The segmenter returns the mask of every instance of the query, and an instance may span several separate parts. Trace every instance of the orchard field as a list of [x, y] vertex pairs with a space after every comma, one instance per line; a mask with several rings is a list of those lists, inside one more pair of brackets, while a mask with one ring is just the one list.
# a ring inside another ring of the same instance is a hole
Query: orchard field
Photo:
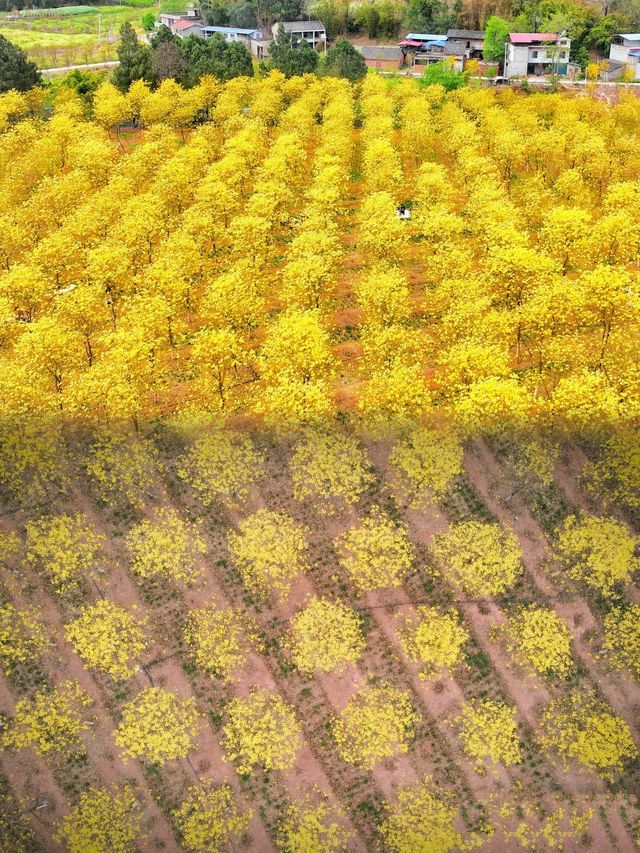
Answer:
[[0, 96], [0, 851], [261, 851], [636, 850], [640, 839], [640, 550], [640, 500], [638, 256], [640, 249], [640, 101], [623, 93], [615, 105], [584, 96], [444, 89], [369, 76], [362, 83], [273, 73], [264, 79], [206, 80], [188, 91], [166, 81], [154, 92], [137, 82], [126, 95], [103, 83], [90, 108], [63, 88], [51, 113], [37, 92]]

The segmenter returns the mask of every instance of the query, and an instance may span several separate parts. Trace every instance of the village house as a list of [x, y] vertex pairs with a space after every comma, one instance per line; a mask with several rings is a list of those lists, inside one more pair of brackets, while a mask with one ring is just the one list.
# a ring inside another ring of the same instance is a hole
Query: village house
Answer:
[[173, 34], [183, 38], [189, 35], [195, 35], [202, 36], [204, 27], [202, 19], [198, 9], [190, 9], [183, 14], [176, 14], [162, 13], [160, 16], [160, 24], [168, 27]]
[[465, 56], [466, 59], [473, 58], [482, 58], [483, 52], [485, 34], [484, 31], [459, 29], [449, 29], [446, 35], [447, 45], [455, 46], [460, 54]]
[[640, 79], [640, 33], [627, 33], [613, 35], [609, 53], [609, 76], [613, 79], [620, 76], [626, 67], [632, 68], [634, 75], [634, 79]]
[[277, 22], [272, 26], [272, 33], [273, 39], [275, 39], [279, 28], [283, 28], [285, 32], [294, 34], [300, 39], [304, 40], [314, 49], [322, 48], [326, 50], [326, 45], [327, 39], [326, 30], [322, 22], [315, 20], [308, 21], [299, 21]]
[[217, 26], [205, 26], [203, 36], [209, 38], [216, 34], [220, 35], [228, 42], [239, 42], [249, 47], [252, 39], [262, 39], [262, 33], [259, 29], [245, 28], [240, 28]]
[[569, 65], [570, 39], [564, 34], [548, 33], [509, 33], [505, 44], [504, 65], [504, 77], [509, 78], [518, 77], [557, 75], [567, 75]]
[[389, 45], [391, 46], [362, 46], [357, 48], [362, 55], [367, 67], [383, 70], [397, 70], [402, 66], [404, 57], [402, 49], [397, 46]]
[[450, 44], [446, 35], [409, 33], [398, 45], [403, 52], [404, 62], [415, 68], [432, 64], [448, 59], [452, 68], [459, 71], [463, 70], [465, 59], [469, 56], [469, 51], [461, 40], [454, 40]]

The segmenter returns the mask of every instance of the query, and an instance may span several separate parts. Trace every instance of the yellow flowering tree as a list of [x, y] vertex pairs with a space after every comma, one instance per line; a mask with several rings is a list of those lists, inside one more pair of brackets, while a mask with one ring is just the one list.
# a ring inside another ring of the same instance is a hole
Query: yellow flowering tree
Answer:
[[151, 762], [163, 764], [167, 761], [185, 757], [192, 748], [200, 727], [200, 715], [193, 697], [182, 698], [176, 694], [158, 687], [147, 687], [140, 691], [124, 708], [121, 721], [115, 733], [116, 744], [122, 748], [128, 757], [144, 758]]
[[190, 484], [202, 504], [208, 506], [220, 501], [234, 507], [242, 504], [247, 499], [251, 486], [264, 475], [264, 457], [255, 448], [251, 440], [246, 436], [228, 431], [215, 430], [195, 442], [188, 452], [179, 458], [177, 468], [178, 475]]
[[85, 469], [96, 485], [100, 499], [110, 507], [124, 502], [140, 509], [144, 507], [147, 498], [145, 493], [150, 491], [154, 484], [154, 474], [159, 473], [160, 463], [158, 452], [152, 442], [138, 437], [118, 437], [106, 436], [98, 439], [92, 446], [88, 456], [85, 461]]
[[635, 759], [638, 753], [628, 726], [624, 720], [614, 714], [608, 705], [599, 700], [592, 692], [576, 690], [569, 695], [553, 700], [544, 710], [540, 720], [540, 740], [544, 747], [557, 755], [565, 766], [573, 759], [606, 779], [612, 780], [623, 769], [626, 762]]
[[453, 434], [433, 429], [421, 428], [413, 431], [408, 437], [397, 444], [390, 453], [389, 462], [394, 479], [413, 507], [420, 508], [433, 501], [443, 494], [454, 478], [462, 472], [463, 451], [460, 442]]
[[227, 680], [231, 679], [235, 670], [241, 667], [252, 649], [259, 649], [261, 645], [255, 624], [245, 613], [240, 614], [228, 608], [219, 608], [214, 603], [205, 607], [191, 611], [184, 628], [183, 635], [184, 640], [196, 665], [204, 671]]
[[349, 843], [354, 834], [345, 827], [345, 815], [343, 810], [329, 801], [327, 797], [317, 792], [314, 797], [308, 795], [302, 799], [291, 803], [287, 809], [278, 831], [277, 849], [283, 853], [324, 853], [324, 851], [344, 851], [349, 849]]
[[345, 505], [352, 505], [356, 503], [373, 480], [367, 456], [356, 438], [346, 433], [314, 431], [307, 433], [294, 447], [290, 465], [293, 482], [294, 496], [299, 501], [309, 498], [314, 499], [321, 510], [333, 515]]
[[116, 680], [124, 680], [133, 676], [136, 668], [135, 662], [147, 646], [143, 629], [145, 621], [110, 601], [101, 599], [93, 605], [84, 607], [78, 617], [65, 626], [66, 637], [73, 645], [76, 651], [88, 666], [106, 673]]
[[600, 456], [595, 462], [586, 464], [582, 476], [585, 485], [591, 490], [600, 493], [606, 501], [621, 501], [634, 508], [640, 506], [640, 436], [635, 432], [624, 431], [611, 437], [603, 446]]
[[363, 652], [366, 644], [362, 631], [361, 621], [356, 612], [341, 601], [334, 602], [313, 596], [308, 602], [304, 610], [299, 612], [292, 618], [288, 644], [291, 649], [293, 661], [298, 668], [310, 674], [317, 670], [326, 672], [343, 670], [348, 663], [355, 663]]
[[145, 519], [133, 528], [126, 537], [126, 545], [131, 558], [131, 567], [134, 572], [144, 578], [159, 576], [193, 583], [200, 575], [202, 570], [197, 566], [196, 560], [198, 556], [206, 553], [206, 546], [195, 525], [184, 521], [174, 509], [159, 508], [154, 512], [152, 520]]
[[427, 606], [420, 606], [415, 615], [407, 619], [398, 633], [405, 655], [421, 666], [419, 677], [426, 680], [440, 677], [444, 669], [451, 671], [460, 663], [465, 646], [469, 639], [469, 634], [462, 624], [459, 614], [453, 609], [442, 613], [438, 608]]
[[492, 629], [492, 638], [503, 639], [509, 652], [520, 665], [542, 675], [551, 675], [566, 676], [572, 667], [571, 646], [571, 634], [566, 624], [553, 610], [536, 606], [520, 607], [519, 611], [508, 618], [505, 623]]
[[241, 774], [249, 774], [257, 764], [267, 770], [285, 770], [292, 767], [301, 744], [301, 731], [293, 709], [278, 695], [259, 688], [253, 688], [247, 699], [234, 698], [227, 707], [228, 721], [224, 727], [224, 747], [227, 758], [234, 763]]
[[463, 705], [460, 715], [454, 720], [454, 725], [459, 731], [465, 752], [476, 761], [478, 769], [482, 769], [486, 760], [506, 765], [521, 763], [522, 757], [518, 736], [518, 728], [515, 709], [502, 702], [487, 699], [468, 702]]
[[92, 787], [82, 792], [79, 801], [63, 819], [57, 822], [53, 838], [71, 853], [133, 853], [137, 848], [137, 843], [142, 835], [142, 817], [140, 805], [131, 786], [126, 784], [120, 788], [111, 790], [103, 787]]
[[373, 590], [388, 587], [401, 586], [404, 578], [412, 567], [413, 551], [404, 526], [395, 523], [375, 507], [372, 514], [363, 520], [359, 526], [351, 528], [337, 540], [336, 545], [341, 563], [347, 571], [357, 588], [361, 591]]
[[38, 612], [33, 608], [28, 608], [17, 610], [13, 604], [7, 603], [0, 606], [0, 660], [5, 673], [9, 674], [17, 665], [26, 663], [33, 660], [45, 647], [47, 642], [47, 635], [45, 627], [40, 620]]
[[24, 808], [24, 804], [14, 795], [7, 782], [3, 780], [0, 790], [0, 852], [5, 853], [31, 853], [37, 846], [29, 815]]
[[611, 664], [617, 669], [626, 669], [636, 678], [640, 678], [640, 605], [634, 604], [624, 608], [618, 607], [614, 608], [606, 615], [604, 625], [604, 637], [603, 648]]
[[498, 524], [468, 521], [453, 526], [446, 532], [435, 537], [433, 547], [434, 553], [443, 567], [447, 579], [466, 594], [476, 596], [498, 596], [514, 584], [521, 571], [520, 552], [517, 540], [512, 532], [501, 528]]
[[333, 732], [339, 754], [346, 762], [371, 769], [378, 761], [408, 751], [419, 718], [412, 704], [409, 694], [386, 683], [378, 685], [369, 685], [356, 692], [333, 722]]
[[209, 779], [201, 785], [189, 788], [186, 799], [173, 813], [174, 820], [182, 837], [182, 844], [187, 850], [210, 853], [218, 853], [230, 849], [232, 843], [237, 841], [247, 829], [252, 817], [251, 809], [243, 811], [238, 807], [232, 788], [228, 785], [216, 786]]
[[103, 553], [103, 537], [97, 534], [91, 529], [85, 516], [79, 513], [74, 515], [62, 515], [45, 517], [26, 523], [26, 551], [29, 562], [43, 571], [57, 591], [63, 593], [77, 589], [84, 578], [93, 572], [96, 562]]
[[237, 531], [230, 531], [228, 535], [228, 545], [246, 587], [254, 593], [264, 596], [275, 593], [278, 598], [285, 599], [289, 593], [295, 577], [304, 570], [306, 545], [304, 529], [286, 514], [262, 508], [240, 522]]
[[454, 826], [458, 811], [451, 795], [435, 784], [431, 778], [426, 775], [417, 785], [400, 787], [395, 802], [386, 805], [387, 815], [380, 828], [381, 835], [389, 849], [395, 853], [413, 853], [417, 851], [424, 853], [447, 853], [447, 851], [465, 849], [469, 846]]
[[77, 682], [68, 681], [54, 687], [52, 691], [38, 693], [31, 698], [23, 698], [17, 702], [11, 726], [3, 737], [3, 746], [18, 749], [31, 746], [39, 753], [74, 751], [84, 751], [79, 735], [90, 727], [83, 718], [81, 709], [91, 704], [91, 698], [82, 690]]
[[634, 555], [635, 541], [624, 524], [610, 517], [587, 516], [583, 517], [569, 516], [564, 522], [556, 537], [556, 555], [561, 565], [567, 569], [570, 577], [582, 582], [606, 595], [611, 595], [615, 584], [629, 581], [632, 575], [640, 566], [640, 560]]

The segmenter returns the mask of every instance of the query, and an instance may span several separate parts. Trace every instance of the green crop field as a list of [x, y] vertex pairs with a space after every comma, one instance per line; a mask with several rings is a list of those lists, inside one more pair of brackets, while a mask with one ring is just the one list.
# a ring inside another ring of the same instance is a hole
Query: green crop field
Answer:
[[[31, 10], [33, 14], [22, 16], [17, 20], [0, 15], [0, 34], [25, 50], [30, 58], [42, 68], [46, 68], [111, 60], [115, 58], [119, 30], [124, 21], [130, 21], [140, 32], [142, 15], [153, 5], [147, 0], [128, 0], [129, 5], [86, 7], [71, 6], [53, 10]], [[186, 7], [186, 0], [162, 0], [161, 11], [180, 12]], [[84, 7], [87, 11], [81, 15], [76, 11]]]

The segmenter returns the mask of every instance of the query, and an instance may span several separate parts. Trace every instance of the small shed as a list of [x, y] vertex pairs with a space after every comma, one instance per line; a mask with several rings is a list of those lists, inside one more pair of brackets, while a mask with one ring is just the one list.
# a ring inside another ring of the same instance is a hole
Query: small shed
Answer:
[[390, 45], [388, 46], [362, 46], [358, 48], [363, 56], [367, 67], [384, 70], [397, 70], [403, 63], [403, 52], [401, 48], [397, 46]]

